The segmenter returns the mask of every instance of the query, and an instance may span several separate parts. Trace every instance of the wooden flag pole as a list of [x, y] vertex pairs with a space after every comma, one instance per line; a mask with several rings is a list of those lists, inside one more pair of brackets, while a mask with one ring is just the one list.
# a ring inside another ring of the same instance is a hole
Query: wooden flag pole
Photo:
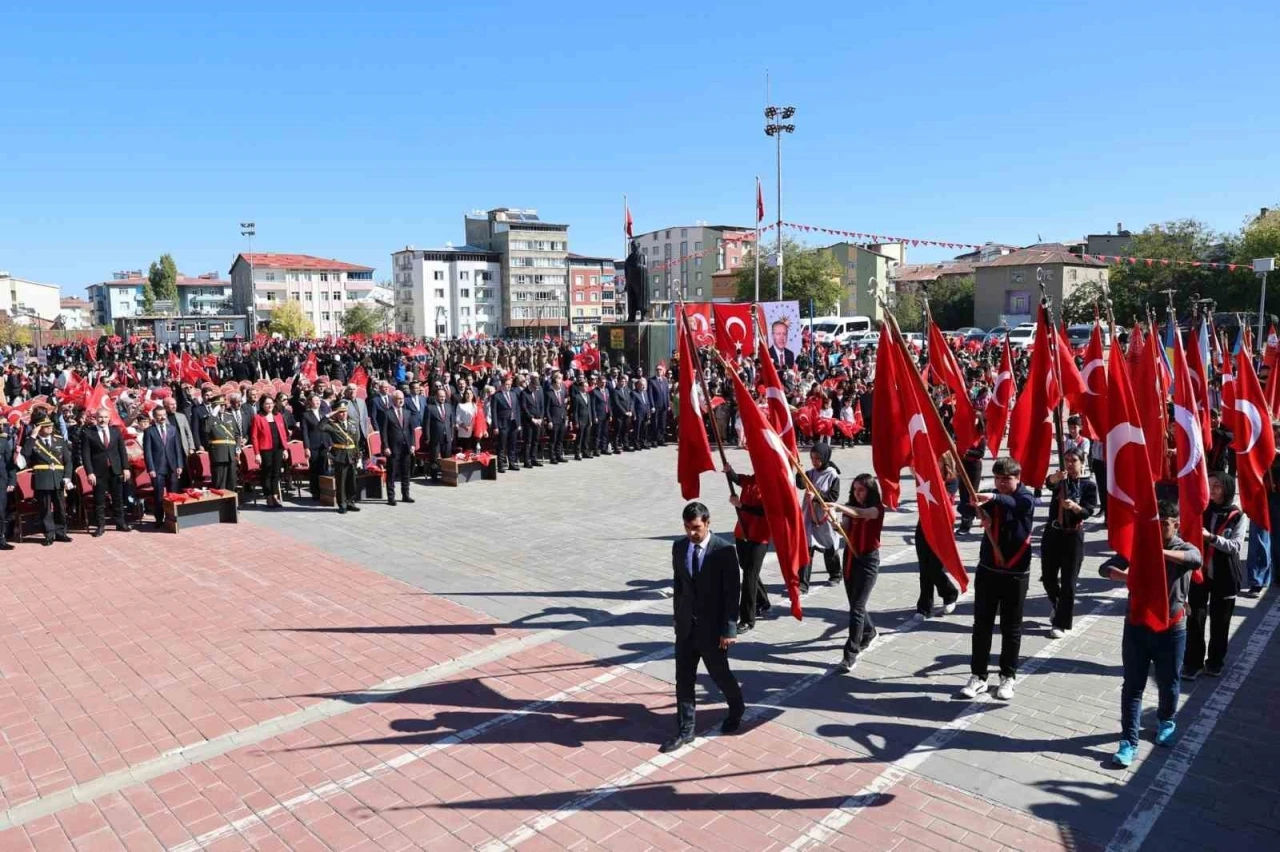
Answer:
[[[711, 405], [711, 397], [700, 363], [688, 367], [694, 370], [703, 397], [708, 407], [708, 414], [714, 435], [731, 496], [737, 495], [733, 481], [728, 471], [729, 464], [714, 409]], [[680, 317], [680, 333], [686, 336], [689, 344], [689, 349], [696, 360], [698, 356], [698, 351], [694, 344], [694, 340], [688, 327], [688, 320], [683, 299], [678, 295], [677, 307]], [[697, 414], [701, 420], [701, 411]]]

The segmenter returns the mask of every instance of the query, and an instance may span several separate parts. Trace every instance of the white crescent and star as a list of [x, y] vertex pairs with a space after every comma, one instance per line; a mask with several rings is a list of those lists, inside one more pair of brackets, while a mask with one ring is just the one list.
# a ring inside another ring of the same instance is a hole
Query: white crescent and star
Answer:
[[1194, 414], [1185, 407], [1175, 404], [1173, 408], [1176, 423], [1185, 432], [1190, 450], [1190, 455], [1184, 466], [1178, 471], [1177, 478], [1181, 478], [1188, 473], [1195, 469], [1203, 457], [1203, 440], [1199, 423]]
[[918, 495], [922, 495], [927, 502], [937, 505], [938, 501], [932, 493], [932, 484], [929, 480], [921, 478], [917, 476], [916, 481], [916, 490]]
[[1011, 374], [1008, 370], [998, 373], [993, 384], [991, 392], [992, 397], [995, 404], [1001, 407], [1007, 407], [1007, 403], [1000, 402], [999, 388], [1002, 382], [1011, 380]]
[[[766, 402], [769, 400], [777, 400], [785, 417], [785, 428], [780, 429], [780, 435], [784, 435], [792, 430], [793, 426], [793, 422], [789, 406], [785, 397], [781, 389], [774, 387], [768, 387], [765, 392]], [[768, 408], [772, 409], [775, 407], [769, 404]]]
[[[1145, 437], [1140, 428], [1128, 422], [1123, 422], [1113, 427], [1106, 436], [1106, 458], [1108, 470], [1115, 471], [1119, 452], [1126, 445], [1133, 444], [1145, 447]], [[1107, 489], [1110, 496], [1134, 507], [1134, 500], [1117, 485], [1115, 476], [1109, 478]]]
[[1241, 453], [1248, 454], [1253, 448], [1260, 436], [1262, 425], [1262, 420], [1257, 407], [1250, 400], [1237, 398], [1234, 402], [1235, 410], [1245, 415], [1249, 421], [1251, 430], [1248, 443]]
[[737, 340], [742, 341], [746, 339], [748, 333], [745, 322], [739, 317], [731, 317], [725, 323], [725, 332], [727, 337], [734, 338], [735, 336], [729, 333], [735, 324], [741, 327], [742, 331], [741, 335], [736, 337]]
[[766, 425], [766, 427], [763, 431], [767, 443], [777, 454], [781, 459], [785, 469], [789, 469], [790, 465], [790, 458], [787, 450], [781, 439], [777, 433]]
[[1104, 363], [1102, 359], [1098, 358], [1092, 360], [1087, 363], [1082, 371], [1082, 377], [1085, 387], [1085, 393], [1088, 395], [1100, 395], [1091, 388], [1090, 378], [1091, 374], [1094, 370], [1104, 367]]
[[909, 443], [913, 443], [916, 434], [922, 432], [928, 435], [927, 428], [922, 414], [916, 413], [910, 420], [908, 425]]

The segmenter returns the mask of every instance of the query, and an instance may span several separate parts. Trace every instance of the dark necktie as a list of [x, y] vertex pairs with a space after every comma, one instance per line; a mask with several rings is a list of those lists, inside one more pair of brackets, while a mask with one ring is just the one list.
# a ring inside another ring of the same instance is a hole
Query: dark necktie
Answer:
[[696, 577], [700, 570], [700, 566], [702, 550], [702, 544], [695, 544], [692, 562], [692, 574]]

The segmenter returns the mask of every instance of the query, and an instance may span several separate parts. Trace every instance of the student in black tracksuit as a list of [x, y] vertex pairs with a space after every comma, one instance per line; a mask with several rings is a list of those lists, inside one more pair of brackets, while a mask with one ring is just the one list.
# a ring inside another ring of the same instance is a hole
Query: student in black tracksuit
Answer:
[[1034, 499], [1030, 490], [1020, 482], [1021, 466], [1012, 458], [1001, 458], [992, 465], [996, 491], [979, 493], [976, 500], [987, 535], [983, 537], [974, 585], [974, 621], [972, 637], [971, 677], [959, 696], [971, 699], [986, 692], [993, 628], [998, 613], [1001, 627], [1000, 682], [995, 696], [1002, 700], [1012, 699], [1020, 649], [1023, 608], [1028, 588], [1028, 575], [1031, 558], [1030, 540], [1034, 513]]
[[[1194, 575], [1188, 593], [1187, 639], [1181, 675], [1183, 680], [1195, 680], [1201, 672], [1214, 677], [1221, 676], [1225, 665], [1231, 621], [1239, 591], [1248, 588], [1248, 574], [1241, 559], [1247, 526], [1245, 516], [1234, 504], [1236, 486], [1234, 477], [1223, 471], [1209, 473], [1210, 502], [1203, 516], [1204, 562], [1199, 576]], [[1206, 649], [1205, 638], [1206, 623], [1209, 631], [1209, 641]]]
[[1066, 469], [1050, 475], [1046, 482], [1054, 488], [1049, 509], [1049, 521], [1042, 534], [1041, 549], [1041, 581], [1052, 607], [1050, 636], [1055, 639], [1062, 638], [1065, 632], [1072, 628], [1075, 598], [1075, 588], [1084, 553], [1084, 539], [1083, 522], [1094, 515], [1098, 508], [1098, 489], [1096, 483], [1083, 475], [1085, 460], [1081, 449], [1070, 449], [1065, 452]]

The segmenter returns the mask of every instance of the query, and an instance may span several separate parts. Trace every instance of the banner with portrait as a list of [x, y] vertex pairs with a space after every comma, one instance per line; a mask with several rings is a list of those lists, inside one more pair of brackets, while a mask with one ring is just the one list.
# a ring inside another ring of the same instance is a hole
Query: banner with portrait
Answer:
[[764, 338], [771, 359], [779, 369], [793, 369], [802, 349], [802, 335], [798, 301], [758, 302], [757, 318], [760, 324], [760, 334]]

